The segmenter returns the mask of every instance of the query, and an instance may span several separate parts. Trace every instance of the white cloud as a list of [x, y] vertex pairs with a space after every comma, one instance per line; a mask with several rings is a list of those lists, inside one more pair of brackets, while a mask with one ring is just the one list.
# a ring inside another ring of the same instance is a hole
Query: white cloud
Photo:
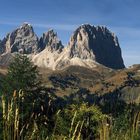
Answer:
[[[30, 24], [34, 26], [32, 27], [43, 28], [52, 28], [57, 30], [72, 31], [77, 27], [78, 27], [78, 25], [70, 24], [49, 24], [45, 23], [47, 24], [37, 23], [32, 23]], [[0, 21], [0, 24], [5, 25], [15, 26], [19, 26], [25, 22], [19, 23], [21, 22], [4, 22]]]
[[5, 25], [17, 26], [21, 24], [20, 23], [14, 22], [6, 22], [0, 21], [0, 24]]
[[140, 38], [140, 29], [139, 28], [131, 27], [124, 27], [126, 26], [122, 27], [124, 26], [120, 27], [115, 27], [111, 26], [111, 30], [115, 32], [117, 34], [122, 37], [127, 37], [136, 38]]
[[77, 27], [77, 25], [69, 24], [38, 24], [34, 23], [33, 25], [34, 27], [43, 28], [51, 28], [59, 30], [72, 31]]

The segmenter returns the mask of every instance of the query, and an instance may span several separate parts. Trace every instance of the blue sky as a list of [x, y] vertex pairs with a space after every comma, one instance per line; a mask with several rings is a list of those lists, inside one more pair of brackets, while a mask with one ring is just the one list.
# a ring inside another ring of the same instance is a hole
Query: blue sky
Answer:
[[138, 63], [140, 63], [140, 0], [0, 0], [0, 38], [2, 39], [6, 34], [22, 24], [24, 22], [28, 22], [32, 24], [37, 35], [41, 36], [42, 33], [47, 31], [49, 28], [53, 28], [57, 32], [60, 39], [62, 40], [63, 44], [67, 44], [71, 34], [78, 26], [84, 23], [89, 23], [93, 25], [105, 25], [113, 32], [118, 36], [123, 55], [124, 61], [127, 66]]

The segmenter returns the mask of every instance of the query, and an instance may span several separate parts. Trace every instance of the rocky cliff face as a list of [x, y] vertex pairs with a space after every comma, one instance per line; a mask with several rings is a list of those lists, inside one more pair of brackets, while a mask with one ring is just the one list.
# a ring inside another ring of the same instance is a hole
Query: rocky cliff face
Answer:
[[48, 48], [48, 50], [52, 52], [55, 51], [59, 50], [61, 52], [63, 48], [63, 46], [57, 35], [58, 34], [53, 31], [55, 30], [49, 30], [48, 32], [42, 34], [44, 35], [40, 38], [39, 42], [39, 46], [41, 47], [38, 47], [42, 50], [46, 48]]
[[56, 61], [59, 57], [61, 53], [62, 52], [64, 47], [59, 39], [57, 35], [53, 30], [49, 30], [48, 32], [42, 34], [44, 35], [40, 38], [39, 44], [39, 47], [41, 52], [37, 54], [32, 56], [32, 61], [37, 65], [40, 67], [47, 67], [51, 69], [55, 70]]
[[120, 69], [125, 67], [123, 61], [121, 54], [121, 50], [119, 45], [117, 37], [105, 27], [101, 26], [99, 26], [95, 27], [88, 24], [86, 24], [81, 26], [77, 29], [75, 31], [71, 37], [67, 47], [65, 48], [57, 60], [55, 65], [56, 69], [60, 69], [71, 65], [77, 65], [86, 67], [91, 68], [93, 68], [100, 64], [114, 69]]
[[99, 26], [95, 27], [88, 24], [87, 25], [83, 25], [78, 28], [74, 33], [71, 38], [68, 45], [69, 53], [70, 58], [77, 57], [83, 59], [87, 59], [94, 60], [99, 63], [111, 68], [117, 69], [122, 68], [124, 68], [123, 60], [121, 54], [121, 50], [118, 41], [117, 37], [106, 28], [107, 27]]
[[9, 53], [18, 52], [28, 54], [37, 52], [38, 46], [38, 38], [34, 32], [34, 31], [31, 25], [26, 23], [24, 23], [21, 27], [15, 30], [11, 33], [7, 34], [7, 36], [3, 39], [2, 43], [1, 52], [4, 53]]
[[18, 52], [27, 54], [31, 57], [33, 62], [40, 67], [46, 67], [54, 70], [59, 69], [63, 69], [66, 67], [73, 65], [84, 66], [82, 67], [92, 68], [96, 67], [98, 65], [103, 65], [107, 67], [115, 69], [119, 69], [124, 68], [124, 65], [123, 60], [121, 54], [121, 50], [118, 41], [117, 37], [105, 27], [101, 26], [97, 26], [97, 27], [89, 25], [89, 24], [82, 25], [78, 28], [75, 31], [71, 37], [69, 42], [67, 46], [63, 48], [63, 46], [57, 35], [53, 30], [49, 30], [48, 32], [43, 34], [43, 35], [39, 40], [30, 24], [24, 23], [21, 27], [10, 33], [0, 42], [0, 53], [2, 57], [4, 54]]

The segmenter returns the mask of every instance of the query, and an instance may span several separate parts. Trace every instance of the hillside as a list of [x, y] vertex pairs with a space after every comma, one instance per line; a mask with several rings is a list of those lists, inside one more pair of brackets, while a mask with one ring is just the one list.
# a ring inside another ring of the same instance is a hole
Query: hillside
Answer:
[[[140, 65], [132, 65], [134, 66], [120, 70], [114, 70], [106, 67], [100, 66], [97, 67], [93, 69], [89, 69], [84, 67], [75, 66], [71, 66], [66, 68], [63, 70], [52, 71], [51, 69], [42, 68], [38, 68], [41, 76], [41, 80], [44, 86], [45, 85], [49, 90], [49, 91], [60, 97], [64, 98], [66, 95], [66, 97], [70, 97], [71, 95], [76, 94], [78, 93], [79, 98], [83, 96], [85, 96], [85, 94], [89, 94], [94, 97], [95, 95], [99, 97], [100, 98], [104, 98], [107, 94], [107, 96], [111, 96], [110, 99], [113, 100], [113, 98], [119, 98], [119, 100], [122, 100], [127, 103], [133, 103], [131, 102], [139, 103], [140, 101], [140, 93], [139, 95], [140, 89]], [[1, 78], [5, 76], [7, 72], [7, 68], [5, 67], [1, 67], [0, 70], [0, 76]]]
[[[48, 87], [53, 88], [57, 96], [70, 96], [71, 94], [75, 94], [81, 90], [82, 91], [81, 89], [85, 89], [85, 92], [89, 93], [92, 95], [96, 95], [100, 97], [105, 97], [105, 95], [111, 95], [113, 98], [112, 94], [117, 95], [119, 99], [120, 99], [126, 102], [126, 103], [135, 102], [139, 103], [140, 95], [139, 96], [140, 88], [140, 65], [135, 65], [132, 67], [127, 69], [119, 70], [114, 70], [104, 67], [101, 66], [97, 68], [93, 69], [88, 69], [83, 67], [73, 66], [67, 68], [62, 71], [54, 71], [42, 69], [40, 69], [40, 73], [42, 74], [43, 79], [43, 83]], [[81, 95], [79, 96], [82, 96], [82, 92]]]

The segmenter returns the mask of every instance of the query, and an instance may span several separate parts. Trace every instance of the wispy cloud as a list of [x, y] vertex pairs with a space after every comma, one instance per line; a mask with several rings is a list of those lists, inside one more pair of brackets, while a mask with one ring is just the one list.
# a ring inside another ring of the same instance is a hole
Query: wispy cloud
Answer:
[[112, 29], [115, 33], [125, 37], [125, 36], [128, 37], [128, 36], [133, 38], [137, 37], [135, 38], [140, 37], [140, 28], [133, 27], [129, 27], [123, 26], [119, 27], [111, 26], [111, 31]]
[[[57, 30], [70, 31], [74, 30], [78, 25], [74, 24], [47, 24], [49, 23], [46, 24], [42, 23], [44, 24], [40, 23], [32, 23], [30, 24], [34, 26], [32, 27], [43, 28], [52, 28]], [[22, 22], [4, 22], [0, 21], [0, 24], [3, 25], [15, 26], [19, 26], [25, 22], [20, 23]]]
[[38, 23], [40, 24], [34, 23], [33, 24], [34, 27], [43, 28], [51, 28], [59, 30], [70, 31], [74, 30], [78, 25], [70, 24], [42, 24]]
[[3, 25], [4, 25], [17, 26], [21, 24], [18, 22], [6, 22], [0, 21], [0, 24]]
[[140, 58], [140, 56], [137, 54], [125, 54], [127, 55], [123, 55], [123, 57], [131, 59], [135, 59]]

